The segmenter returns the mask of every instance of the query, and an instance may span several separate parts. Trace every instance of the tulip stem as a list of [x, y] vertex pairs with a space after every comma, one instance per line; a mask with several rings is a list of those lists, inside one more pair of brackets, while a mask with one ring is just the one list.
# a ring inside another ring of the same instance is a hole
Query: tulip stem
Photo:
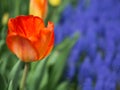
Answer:
[[29, 67], [29, 63], [25, 63], [25, 65], [22, 77], [20, 85], [20, 90], [24, 90], [25, 86], [26, 79]]

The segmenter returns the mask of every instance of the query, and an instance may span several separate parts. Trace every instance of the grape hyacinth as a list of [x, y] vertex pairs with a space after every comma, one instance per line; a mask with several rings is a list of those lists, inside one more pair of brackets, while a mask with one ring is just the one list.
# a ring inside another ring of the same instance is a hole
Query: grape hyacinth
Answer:
[[119, 90], [118, 87], [120, 87], [120, 0], [78, 0], [78, 3], [76, 7], [74, 7], [70, 4], [66, 7], [62, 14], [62, 16], [60, 22], [56, 27], [55, 33], [56, 37], [56, 41], [55, 39], [56, 44], [60, 43], [64, 38], [68, 37], [72, 37], [75, 32], [80, 33], [80, 37], [74, 46], [70, 55], [67, 63], [66, 78], [70, 80], [71, 81], [75, 79], [76, 78], [74, 78], [77, 74], [78, 86], [81, 85], [80, 90]]

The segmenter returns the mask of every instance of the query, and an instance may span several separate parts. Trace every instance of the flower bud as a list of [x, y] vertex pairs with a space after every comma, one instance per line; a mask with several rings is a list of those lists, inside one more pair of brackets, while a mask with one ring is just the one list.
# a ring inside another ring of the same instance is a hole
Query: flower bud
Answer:
[[29, 11], [30, 15], [32, 15], [40, 17], [44, 19], [46, 17], [47, 11], [47, 0], [30, 0], [30, 4]]

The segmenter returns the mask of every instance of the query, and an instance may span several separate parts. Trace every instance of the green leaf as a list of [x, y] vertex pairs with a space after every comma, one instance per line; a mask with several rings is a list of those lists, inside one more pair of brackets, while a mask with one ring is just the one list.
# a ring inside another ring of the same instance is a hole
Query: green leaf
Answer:
[[10, 73], [9, 77], [11, 80], [18, 74], [20, 69], [21, 69], [23, 63], [19, 60], [18, 62], [17, 60], [17, 62], [13, 67]]
[[67, 59], [71, 49], [75, 43], [78, 38], [78, 37], [77, 33], [74, 38], [71, 40], [72, 39], [67, 39], [67, 41], [66, 45], [61, 46], [63, 47], [59, 46], [57, 47], [59, 55], [54, 65], [50, 76], [51, 76], [49, 80], [48, 86], [49, 90], [54, 90], [57, 84], [60, 79], [63, 72], [64, 68], [66, 64]]
[[[29, 73], [28, 80], [27, 78], [27, 83], [29, 86], [29, 88], [28, 86], [29, 90], [37, 90], [39, 86], [40, 86], [42, 82], [41, 82], [45, 73], [45, 71], [47, 59], [40, 61], [36, 63], [32, 63], [31, 66], [32, 68]], [[48, 76], [44, 77], [45, 78]]]
[[8, 90], [16, 90], [14, 89], [13, 88], [13, 81], [11, 80], [8, 87]]
[[0, 51], [1, 49], [5, 42], [6, 41], [2, 40], [0, 42]]
[[59, 55], [59, 54], [55, 49], [51, 54], [48, 59], [47, 66], [48, 68], [53, 65], [54, 65]]
[[0, 74], [0, 90], [6, 90], [6, 86], [7, 84], [4, 76]]
[[57, 88], [57, 90], [68, 90], [68, 88], [69, 82], [67, 81], [65, 81], [61, 83]]
[[16, 90], [19, 82], [19, 77], [21, 72], [20, 71], [22, 68], [23, 64], [24, 63], [19, 60], [14, 66], [11, 71], [9, 77], [10, 80], [9, 87], [10, 90]]
[[40, 82], [39, 87], [40, 85], [39, 90], [43, 90], [44, 86], [45, 88], [48, 82], [49, 74], [48, 76], [48, 71], [47, 67], [43, 70], [45, 70], [43, 76], [41, 80], [41, 84]]

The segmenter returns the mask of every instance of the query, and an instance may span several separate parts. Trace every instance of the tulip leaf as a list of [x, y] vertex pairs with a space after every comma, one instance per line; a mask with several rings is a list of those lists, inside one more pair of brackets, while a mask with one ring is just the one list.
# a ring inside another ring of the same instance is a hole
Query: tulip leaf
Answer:
[[78, 35], [74, 35], [76, 36], [72, 39], [73, 40], [69, 39], [69, 43], [66, 44], [64, 48], [63, 47], [61, 51], [59, 48], [58, 53], [60, 53], [54, 65], [50, 76], [51, 76], [49, 80], [48, 87], [50, 90], [54, 90], [57, 84], [60, 79], [66, 64], [67, 58], [71, 49], [75, 43], [78, 38]]
[[12, 79], [14, 78], [14, 75], [15, 77], [18, 72], [19, 74], [19, 71], [23, 65], [23, 64], [20, 60], [18, 61], [17, 62], [12, 69], [10, 73], [9, 78]]
[[13, 81], [11, 80], [8, 87], [8, 90], [16, 90], [14, 89], [13, 88]]
[[[43, 60], [42, 64], [40, 61], [40, 65], [38, 65], [36, 73], [40, 72], [38, 73], [40, 74], [36, 74], [39, 75], [37, 77], [37, 81], [36, 79], [35, 85], [36, 89], [35, 90], [37, 89], [37, 86], [41, 86], [41, 82], [43, 84], [42, 82], [43, 78], [45, 75], [46, 68], [46, 64], [48, 59], [44, 59], [46, 60]], [[41, 67], [38, 66], [42, 65], [41, 66]], [[39, 67], [39, 68], [38, 69], [38, 67]], [[46, 73], [47, 73], [47, 72], [46, 71]], [[47, 76], [46, 75], [46, 77], [47, 77]]]
[[[42, 60], [36, 63], [31, 64], [32, 70], [30, 70], [29, 75], [27, 80], [27, 84], [28, 83], [30, 87], [29, 86], [29, 90], [36, 90], [39, 88], [37, 87], [41, 85], [41, 82], [44, 76], [45, 70], [47, 59], [43, 60]], [[34, 74], [34, 78], [33, 76]], [[31, 82], [32, 82], [32, 83], [31, 84]]]
[[68, 90], [68, 88], [69, 82], [67, 81], [65, 81], [61, 83], [57, 88], [57, 90]]
[[48, 68], [53, 65], [54, 65], [59, 55], [59, 54], [55, 49], [51, 54], [48, 59], [47, 66]]
[[9, 77], [10, 80], [9, 87], [10, 90], [16, 90], [18, 85], [19, 79], [18, 78], [20, 74], [20, 70], [22, 69], [23, 64], [24, 63], [19, 60], [14, 66], [11, 71]]
[[0, 90], [6, 90], [6, 86], [7, 84], [5, 79], [3, 75], [0, 74]]
[[47, 67], [43, 70], [45, 70], [44, 73], [44, 74], [41, 81], [40, 85], [39, 89], [40, 87], [40, 90], [43, 90], [44, 86], [45, 88], [48, 82], [48, 76], [49, 78], [48, 74], [48, 70]]
[[2, 40], [0, 42], [0, 51], [1, 49], [5, 42], [6, 41]]
[[19, 13], [20, 9], [20, 5], [21, 1], [17, 0], [19, 1], [14, 1], [15, 3], [15, 7], [17, 8], [14, 8], [14, 16], [15, 16], [19, 15], [20, 11]]

